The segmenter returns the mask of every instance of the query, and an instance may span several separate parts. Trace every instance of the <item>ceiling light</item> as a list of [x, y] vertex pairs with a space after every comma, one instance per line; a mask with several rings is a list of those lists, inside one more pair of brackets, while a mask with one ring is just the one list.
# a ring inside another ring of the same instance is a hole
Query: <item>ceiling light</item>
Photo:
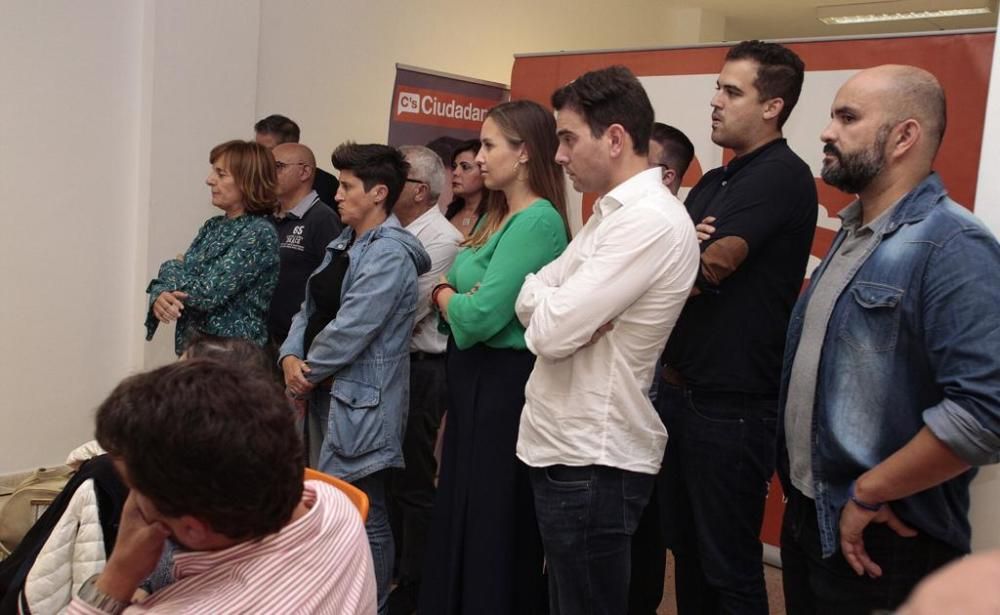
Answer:
[[940, 18], [983, 15], [992, 13], [989, 0], [890, 0], [885, 2], [877, 2], [817, 7], [817, 17], [821, 22], [831, 25], [841, 25]]

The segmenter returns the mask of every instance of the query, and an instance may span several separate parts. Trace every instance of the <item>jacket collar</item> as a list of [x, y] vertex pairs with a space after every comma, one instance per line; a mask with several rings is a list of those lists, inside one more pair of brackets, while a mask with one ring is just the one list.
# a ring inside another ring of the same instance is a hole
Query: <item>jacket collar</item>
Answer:
[[925, 179], [899, 201], [895, 207], [887, 224], [884, 229], [884, 234], [890, 234], [903, 225], [918, 222], [928, 216], [931, 212], [941, 201], [947, 197], [947, 191], [939, 175], [935, 172], [931, 172]]
[[[390, 214], [385, 221], [366, 232], [354, 241], [354, 246], [363, 247], [376, 238], [381, 236], [384, 228], [388, 227], [393, 228], [402, 229], [398, 219], [394, 214]], [[332, 242], [328, 245], [328, 249], [339, 250], [346, 250], [350, 246], [354, 231], [351, 227], [346, 226], [341, 234]]]

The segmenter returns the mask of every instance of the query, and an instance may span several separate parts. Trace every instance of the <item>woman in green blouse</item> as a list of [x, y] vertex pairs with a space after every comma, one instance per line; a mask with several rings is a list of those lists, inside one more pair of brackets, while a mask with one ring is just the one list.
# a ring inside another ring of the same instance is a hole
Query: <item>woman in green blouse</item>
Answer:
[[230, 141], [214, 147], [210, 154], [211, 171], [205, 182], [211, 189], [212, 204], [224, 213], [207, 220], [184, 255], [164, 262], [147, 289], [150, 305], [146, 320], [147, 340], [152, 339], [159, 323], [176, 322], [175, 351], [179, 356], [194, 333], [204, 333], [216, 336], [243, 338], [263, 346], [267, 340], [266, 314], [277, 279], [279, 264], [278, 239], [273, 226], [266, 218], [276, 207], [276, 173], [274, 159], [267, 149], [253, 142]]
[[526, 275], [535, 272], [561, 254], [568, 242], [563, 174], [553, 160], [558, 145], [552, 113], [532, 101], [515, 101], [496, 106], [488, 113], [481, 130], [482, 146], [476, 158], [487, 188], [493, 191], [482, 219], [458, 255], [445, 281], [436, 288], [432, 298], [451, 331], [447, 362], [449, 403], [441, 472], [420, 596], [420, 612], [440, 614], [465, 613], [487, 614], [532, 613], [544, 607], [541, 547], [526, 468], [514, 455], [519, 419], [524, 403], [524, 388], [535, 360], [526, 347], [523, 328], [515, 314], [514, 303]]

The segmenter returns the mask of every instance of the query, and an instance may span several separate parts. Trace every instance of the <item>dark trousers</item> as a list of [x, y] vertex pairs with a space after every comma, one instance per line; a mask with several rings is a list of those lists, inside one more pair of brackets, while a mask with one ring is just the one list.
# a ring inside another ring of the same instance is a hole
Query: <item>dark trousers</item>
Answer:
[[762, 546], [759, 538], [767, 493], [775, 462], [776, 399], [749, 395], [722, 393], [703, 393], [661, 382], [656, 407], [670, 435], [658, 486], [661, 490], [666, 541], [675, 556], [677, 608], [680, 614], [734, 613], [741, 615], [768, 615], [768, 605], [763, 572]]
[[531, 468], [530, 473], [536, 511], [549, 574], [550, 615], [618, 615], [627, 611], [632, 538], [655, 481], [655, 476], [601, 466], [572, 467], [555, 465], [542, 468]]
[[637, 528], [632, 538], [630, 583], [629, 588], [628, 615], [655, 615], [663, 596], [666, 568], [666, 547], [661, 520], [660, 490], [654, 485], [649, 501], [642, 514]]
[[839, 615], [868, 614], [877, 609], [893, 610], [899, 607], [920, 580], [938, 568], [963, 555], [961, 551], [925, 534], [910, 538], [901, 537], [884, 524], [871, 524], [864, 531], [865, 549], [872, 559], [882, 567], [883, 575], [876, 579], [857, 575], [850, 567], [839, 550], [829, 558], [822, 559], [815, 502], [793, 488], [787, 494], [788, 501], [784, 513], [781, 541], [782, 573], [786, 610], [789, 615]]
[[377, 615], [387, 615], [389, 590], [391, 582], [392, 564], [394, 557], [394, 541], [388, 515], [386, 486], [389, 476], [389, 470], [381, 470], [356, 480], [352, 484], [363, 491], [368, 497], [370, 506], [365, 524], [365, 528], [372, 554], [377, 588]]
[[389, 488], [389, 508], [398, 559], [398, 574], [399, 586], [393, 593], [403, 592], [409, 595], [410, 611], [415, 609], [419, 582], [436, 489], [437, 462], [433, 453], [446, 402], [445, 355], [428, 355], [413, 352], [410, 363], [410, 407], [402, 446], [406, 467], [392, 470]]

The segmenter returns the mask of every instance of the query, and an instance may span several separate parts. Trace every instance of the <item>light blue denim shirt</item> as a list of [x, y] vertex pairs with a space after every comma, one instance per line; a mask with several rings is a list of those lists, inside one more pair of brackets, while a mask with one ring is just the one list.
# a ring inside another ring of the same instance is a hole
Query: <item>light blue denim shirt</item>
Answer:
[[[388, 467], [403, 467], [402, 441], [409, 401], [409, 349], [418, 294], [417, 277], [429, 269], [430, 259], [418, 239], [400, 227], [397, 219], [392, 215], [385, 223], [367, 232], [348, 248], [354, 230], [348, 227], [328, 245], [324, 260], [313, 275], [325, 268], [336, 254], [348, 249], [349, 264], [341, 290], [341, 304], [336, 316], [315, 338], [305, 357], [311, 369], [308, 379], [315, 384], [333, 376], [327, 433], [318, 461], [318, 469], [351, 482]], [[281, 347], [280, 356], [294, 355], [302, 358], [305, 327], [316, 308], [307, 282], [304, 304], [292, 321], [288, 337]]]
[[[823, 555], [830, 556], [837, 550], [839, 517], [851, 482], [904, 446], [925, 426], [963, 460], [974, 466], [1000, 462], [1000, 245], [987, 228], [968, 211], [949, 199], [939, 176], [933, 173], [899, 202], [887, 223], [880, 230], [835, 303], [825, 335], [818, 372], [812, 427], [813, 480]], [[892, 503], [893, 511], [912, 527], [966, 552], [970, 549], [969, 488], [975, 469], [940, 485]], [[798, 299], [789, 324], [779, 409], [784, 413], [792, 362], [801, 337], [804, 313], [810, 298], [809, 289]], [[788, 490], [788, 458], [784, 439], [782, 414], [779, 425], [779, 474]], [[811, 287], [819, 281], [845, 235], [842, 230], [813, 276]]]

